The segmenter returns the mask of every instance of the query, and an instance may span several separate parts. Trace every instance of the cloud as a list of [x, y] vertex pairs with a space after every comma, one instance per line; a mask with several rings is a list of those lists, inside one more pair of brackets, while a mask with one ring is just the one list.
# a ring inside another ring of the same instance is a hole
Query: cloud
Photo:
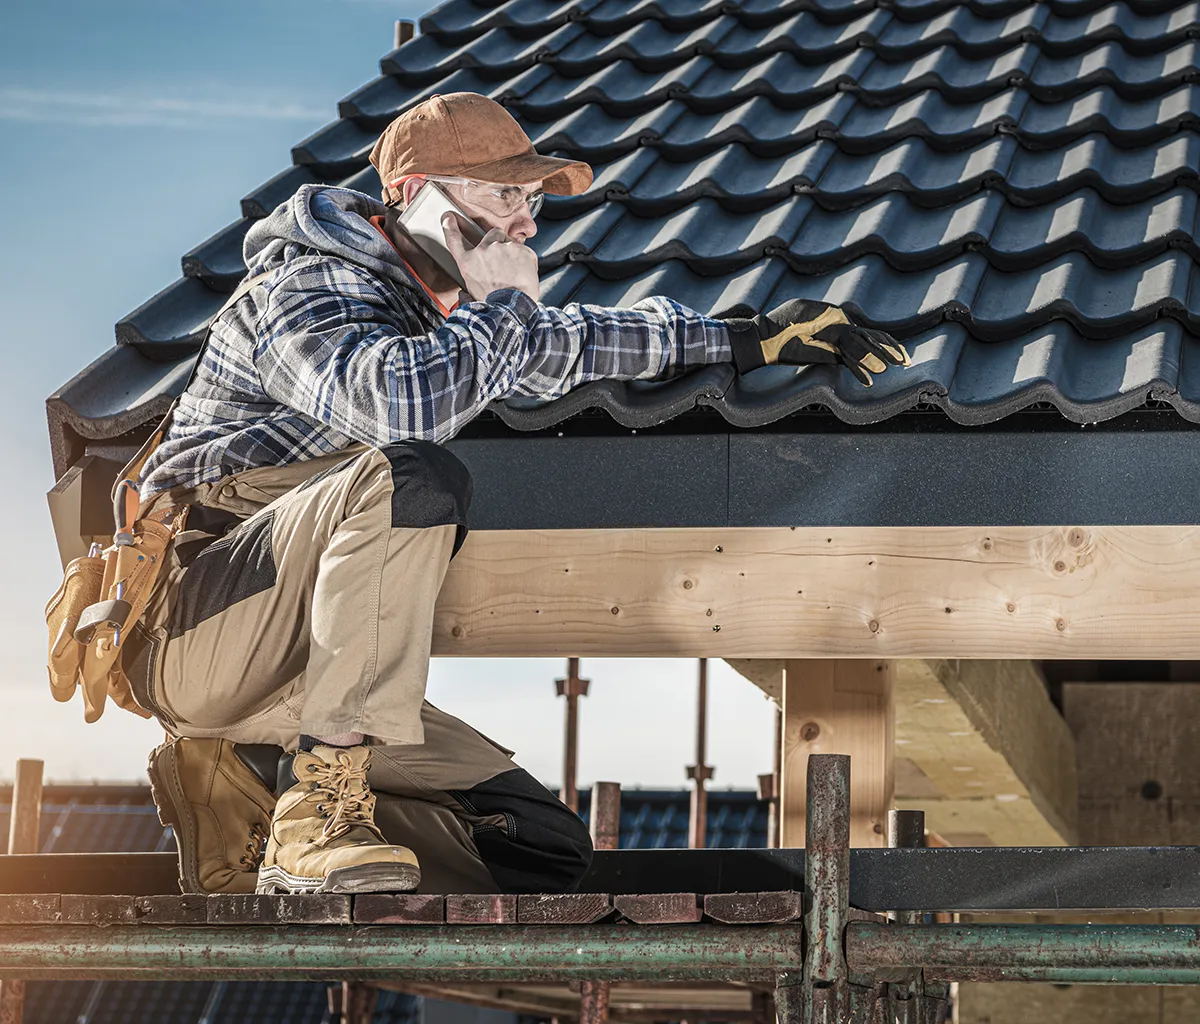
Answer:
[[283, 121], [320, 122], [331, 119], [331, 111], [292, 102], [272, 103], [260, 97], [252, 100], [195, 97], [185, 98], [139, 93], [111, 93], [0, 87], [0, 119], [37, 123], [51, 123], [109, 127], [163, 127], [184, 129], [202, 127], [213, 122], [244, 121]]

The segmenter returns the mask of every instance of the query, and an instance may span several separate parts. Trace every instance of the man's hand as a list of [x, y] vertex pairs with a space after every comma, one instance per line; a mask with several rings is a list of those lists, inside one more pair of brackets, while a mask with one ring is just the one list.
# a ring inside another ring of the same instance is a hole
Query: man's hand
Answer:
[[745, 319], [728, 319], [732, 350], [738, 370], [743, 373], [760, 366], [773, 364], [796, 365], [823, 363], [846, 365], [863, 385], [871, 387], [873, 374], [883, 373], [889, 365], [906, 366], [911, 364], [906, 348], [885, 332], [855, 325], [841, 308], [813, 300], [796, 299], [787, 302], [768, 313]]
[[515, 288], [530, 296], [535, 302], [541, 300], [537, 256], [529, 247], [512, 239], [500, 228], [492, 228], [474, 248], [468, 249], [454, 213], [446, 213], [441, 220], [447, 246], [459, 267], [468, 293], [476, 300], [483, 300], [496, 289]]

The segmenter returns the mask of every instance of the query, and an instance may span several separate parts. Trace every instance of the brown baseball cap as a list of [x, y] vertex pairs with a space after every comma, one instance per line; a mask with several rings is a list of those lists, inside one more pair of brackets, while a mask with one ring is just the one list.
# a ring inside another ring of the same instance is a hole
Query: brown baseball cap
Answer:
[[396, 197], [389, 183], [410, 174], [433, 174], [471, 178], [482, 181], [522, 185], [542, 181], [544, 192], [560, 195], [575, 195], [583, 192], [592, 184], [592, 170], [587, 163], [540, 155], [510, 112], [498, 103], [477, 93], [460, 92], [433, 96], [399, 115], [387, 126], [373, 149], [369, 159], [380, 175], [385, 202]]

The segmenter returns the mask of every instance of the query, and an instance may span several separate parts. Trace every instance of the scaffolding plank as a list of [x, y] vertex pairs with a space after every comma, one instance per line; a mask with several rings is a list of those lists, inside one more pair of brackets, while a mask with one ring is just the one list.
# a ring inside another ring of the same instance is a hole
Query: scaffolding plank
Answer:
[[[1163, 847], [1051, 847], [888, 849], [852, 849], [850, 903], [863, 910], [878, 911], [1136, 910], [1148, 908], [1188, 910], [1200, 908], [1200, 846]], [[596, 851], [590, 871], [577, 887], [580, 892], [606, 894], [670, 893], [699, 894], [801, 890], [804, 883], [804, 850], [783, 849], [642, 850]], [[152, 854], [52, 854], [0, 856], [0, 894], [83, 893], [153, 895], [177, 892], [175, 855], [162, 855], [170, 865], [169, 885], [152, 892], [129, 893], [130, 888], [145, 888], [127, 881]], [[111, 890], [94, 888], [111, 882]], [[75, 888], [84, 882], [93, 888]]]
[[0, 895], [0, 924], [42, 924], [59, 922], [60, 917], [61, 896], [56, 894], [37, 894], [15, 895]]
[[612, 900], [609, 895], [596, 893], [571, 893], [552, 895], [521, 895], [518, 899], [518, 922], [524, 924], [591, 924], [602, 920], [612, 913]]
[[64, 924], [111, 925], [136, 923], [138, 919], [133, 897], [125, 896], [92, 896], [65, 894], [61, 896], [61, 910], [60, 921]]
[[134, 905], [138, 920], [145, 924], [166, 925], [182, 925], [205, 924], [207, 920], [207, 897], [199, 894], [176, 896], [142, 896], [134, 898]]
[[232, 895], [220, 894], [207, 897], [207, 923], [214, 925], [340, 924], [351, 924], [351, 900], [349, 896], [334, 894], [276, 895]]
[[625, 917], [637, 924], [667, 924], [700, 922], [702, 915], [701, 897], [695, 893], [657, 893], [655, 894], [627, 895], [614, 897], [614, 908]]
[[51, 853], [0, 856], [0, 893], [61, 893], [127, 895], [179, 894], [177, 855], [172, 853]]
[[707, 895], [704, 899], [704, 911], [707, 916], [721, 923], [739, 924], [784, 923], [802, 918], [803, 912], [803, 892], [789, 891], [778, 892], [739, 893]]
[[450, 895], [445, 898], [445, 919], [447, 924], [512, 924], [517, 922], [517, 895], [485, 895], [467, 894], [465, 895]]
[[442, 924], [445, 920], [444, 896], [439, 895], [397, 894], [365, 894], [355, 897], [353, 908], [354, 922], [364, 924]]

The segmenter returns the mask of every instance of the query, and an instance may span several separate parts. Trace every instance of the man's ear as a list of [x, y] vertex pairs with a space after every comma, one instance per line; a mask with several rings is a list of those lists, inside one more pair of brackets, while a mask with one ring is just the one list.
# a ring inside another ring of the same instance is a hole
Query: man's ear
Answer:
[[412, 177], [405, 180], [402, 185], [402, 195], [404, 206], [406, 207], [411, 204], [416, 195], [427, 182], [426, 178], [420, 177]]

